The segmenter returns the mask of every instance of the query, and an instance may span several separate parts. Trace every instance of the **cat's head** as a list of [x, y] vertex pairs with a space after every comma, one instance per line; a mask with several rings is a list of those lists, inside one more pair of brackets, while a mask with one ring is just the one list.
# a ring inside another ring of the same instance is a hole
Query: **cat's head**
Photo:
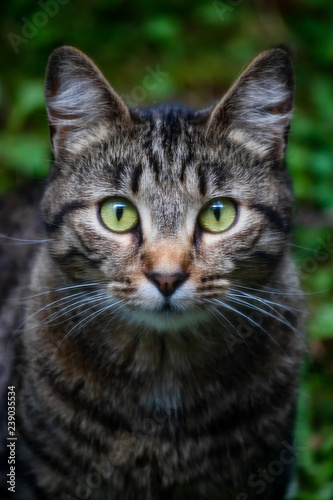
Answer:
[[172, 105], [143, 109], [130, 109], [110, 86], [91, 60], [74, 48], [62, 47], [51, 54], [46, 77], [46, 98], [54, 156], [54, 160], [42, 206], [43, 217], [50, 235], [49, 253], [71, 282], [97, 283], [111, 301], [123, 303], [127, 320], [162, 330], [180, 328], [207, 317], [207, 306], [222, 298], [227, 302], [230, 291], [240, 284], [264, 283], [275, 272], [286, 251], [292, 212], [292, 197], [289, 178], [285, 168], [284, 156], [293, 104], [293, 72], [290, 58], [283, 49], [273, 49], [260, 54], [241, 75], [220, 102], [208, 109], [195, 111]]

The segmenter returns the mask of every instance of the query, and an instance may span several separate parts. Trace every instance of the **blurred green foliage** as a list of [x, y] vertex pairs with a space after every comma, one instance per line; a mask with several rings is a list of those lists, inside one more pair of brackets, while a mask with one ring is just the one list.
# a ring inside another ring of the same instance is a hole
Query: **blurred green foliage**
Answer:
[[[162, 101], [178, 101], [190, 106], [204, 106], [221, 97], [236, 76], [261, 50], [282, 44], [288, 46], [294, 59], [297, 85], [295, 112], [289, 141], [288, 164], [293, 178], [297, 204], [294, 253], [308, 300], [308, 316], [309, 354], [305, 364], [297, 429], [298, 441], [301, 450], [298, 460], [298, 491], [293, 498], [300, 500], [333, 500], [333, 267], [333, 140], [333, 4], [331, 0], [253, 0], [197, 0], [141, 1], [99, 0], [93, 2], [73, 0], [17, 0], [13, 2], [2, 2], [0, 8], [0, 27], [3, 41], [0, 83], [0, 192], [10, 189], [26, 178], [43, 179], [48, 172], [50, 158], [47, 120], [43, 94], [43, 76], [49, 54], [54, 48], [63, 44], [74, 45], [92, 57], [118, 92], [133, 103], [144, 105]], [[156, 68], [166, 73], [155, 87], [147, 90], [143, 84], [145, 75]]]

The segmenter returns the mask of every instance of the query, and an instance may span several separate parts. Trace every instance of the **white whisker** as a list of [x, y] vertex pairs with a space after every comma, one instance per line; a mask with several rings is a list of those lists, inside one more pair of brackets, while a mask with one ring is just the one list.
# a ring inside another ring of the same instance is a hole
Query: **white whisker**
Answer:
[[218, 299], [212, 299], [213, 301], [224, 308], [228, 309], [236, 314], [241, 316], [252, 323], [256, 326], [268, 336], [281, 350], [283, 353], [287, 354], [284, 350], [276, 340], [258, 323], [249, 316], [238, 309], [235, 308], [225, 302], [222, 301]]
[[[104, 293], [101, 293], [91, 297], [83, 297], [82, 299], [76, 300], [70, 304], [71, 300], [68, 300], [69, 304], [65, 307], [64, 307], [48, 316], [45, 320], [40, 323], [40, 325], [51, 324], [54, 326], [62, 323], [68, 320], [68, 314], [86, 304], [90, 306], [88, 309], [92, 308], [96, 302], [99, 302], [102, 298], [106, 298]], [[63, 316], [65, 317], [63, 321], [56, 323], [54, 322]]]
[[[270, 308], [275, 314], [275, 315], [260, 307], [245, 300], [242, 300], [242, 295], [236, 295], [232, 293], [228, 293], [228, 298], [233, 302], [243, 305], [247, 308], [258, 311], [264, 315], [271, 317], [275, 319], [289, 327], [295, 331], [297, 331], [284, 317], [280, 312], [275, 309], [266, 301], [257, 297], [247, 296], [252, 300], [256, 300]], [[278, 304], [282, 307], [284, 305]], [[286, 306], [286, 310], [290, 310], [287, 308]]]
[[97, 311], [95, 311], [89, 315], [89, 316], [82, 319], [69, 330], [58, 345], [57, 350], [63, 342], [73, 331], [78, 330], [78, 328], [81, 324], [81, 328], [85, 327], [87, 324], [102, 314], [109, 309], [111, 309], [124, 301], [121, 299], [116, 302], [110, 304], [110, 298], [103, 300], [103, 303], [108, 302], [109, 302], [107, 306], [101, 308]]
[[[237, 334], [237, 336], [242, 340], [240, 341], [244, 342], [251, 353], [253, 356], [253, 353], [250, 347], [243, 336], [241, 334], [237, 329], [223, 314], [223, 313], [213, 306], [210, 306], [222, 319], [228, 323]], [[235, 341], [236, 343], [240, 343], [239, 342], [235, 336], [226, 327], [218, 317], [214, 315], [215, 319], [220, 322], [232, 337]]]
[[42, 239], [38, 240], [28, 239], [24, 239], [11, 237], [0, 233], [0, 238], [7, 239], [5, 240], [10, 240], [11, 243], [7, 243], [7, 245], [13, 245], [30, 244], [34, 244], [45, 243], [51, 241], [53, 241], [53, 239]]
[[[306, 293], [302, 292], [299, 291], [299, 288], [290, 286], [286, 287], [290, 290], [294, 290], [289, 293], [279, 288], [265, 286], [261, 286], [260, 288], [249, 287], [244, 285], [234, 284], [233, 286], [237, 288], [249, 290], [272, 295], [294, 296], [298, 296], [303, 297], [303, 295], [307, 295]], [[281, 287], [281, 283], [275, 283], [276, 287]], [[311, 294], [308, 295], [312, 295], [312, 292]]]
[[74, 285], [70, 285], [65, 287], [52, 289], [48, 289], [47, 291], [42, 292], [28, 296], [21, 297], [17, 299], [18, 298], [9, 298], [8, 300], [18, 301], [24, 300], [28, 300], [45, 295], [52, 293], [55, 293], [74, 289], [86, 287], [100, 286], [101, 284], [102, 283], [94, 282], [89, 282], [91, 283], [86, 283]]
[[53, 306], [55, 306], [62, 302], [66, 304], [68, 302], [70, 302], [85, 294], [90, 293], [85, 291], [84, 291], [82, 292], [78, 292], [78, 293], [63, 297], [52, 302], [47, 304], [33, 313], [24, 320], [16, 329], [11, 336], [10, 340], [15, 337], [15, 336], [25, 324], [42, 312], [48, 309]]
[[[273, 306], [274, 305], [278, 307], [280, 307], [285, 310], [293, 312], [293, 311], [298, 312], [305, 312], [304, 310], [292, 307], [288, 305], [283, 304], [280, 302], [271, 301], [271, 300], [264, 298], [245, 292], [236, 289], [230, 288], [229, 290], [234, 293], [231, 295], [236, 296], [235, 293], [241, 295], [239, 296], [243, 298], [245, 297], [251, 299], [249, 300], [254, 300], [259, 301], [269, 306], [269, 305]], [[253, 290], [261, 292], [259, 291], [261, 290], [256, 290], [254, 289]], [[272, 295], [274, 295], [274, 292], [272, 292]], [[274, 311], [276, 310], [272, 308]]]

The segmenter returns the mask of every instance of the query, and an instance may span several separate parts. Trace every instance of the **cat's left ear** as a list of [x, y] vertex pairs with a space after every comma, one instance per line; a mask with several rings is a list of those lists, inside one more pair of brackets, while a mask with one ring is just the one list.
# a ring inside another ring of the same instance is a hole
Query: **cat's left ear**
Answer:
[[276, 48], [261, 53], [243, 72], [220, 102], [214, 107], [209, 117], [207, 128], [209, 134], [216, 133], [218, 128], [230, 141], [238, 146], [263, 157], [270, 157], [279, 159], [283, 158], [285, 152], [293, 107], [294, 82], [293, 67], [290, 57], [284, 49]]
[[57, 49], [51, 54], [46, 71], [45, 92], [51, 139], [55, 155], [62, 151], [66, 154], [77, 152], [92, 140], [101, 138], [106, 129], [118, 125], [130, 122], [130, 114], [126, 105], [109, 84], [100, 71], [88, 57], [74, 47], [64, 46]]

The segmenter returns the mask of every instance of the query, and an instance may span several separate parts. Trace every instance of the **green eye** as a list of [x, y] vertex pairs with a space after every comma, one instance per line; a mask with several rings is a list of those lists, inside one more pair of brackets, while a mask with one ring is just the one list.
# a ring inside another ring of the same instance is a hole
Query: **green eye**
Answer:
[[139, 215], [137, 210], [133, 204], [130, 201], [123, 198], [110, 198], [102, 203], [100, 210], [100, 216], [103, 222], [110, 230], [121, 233], [129, 231], [133, 229], [138, 223], [139, 219]]
[[210, 201], [200, 212], [198, 220], [200, 225], [204, 230], [215, 233], [224, 231], [230, 227], [236, 219], [237, 211], [236, 206], [232, 200], [225, 198], [221, 198]]

